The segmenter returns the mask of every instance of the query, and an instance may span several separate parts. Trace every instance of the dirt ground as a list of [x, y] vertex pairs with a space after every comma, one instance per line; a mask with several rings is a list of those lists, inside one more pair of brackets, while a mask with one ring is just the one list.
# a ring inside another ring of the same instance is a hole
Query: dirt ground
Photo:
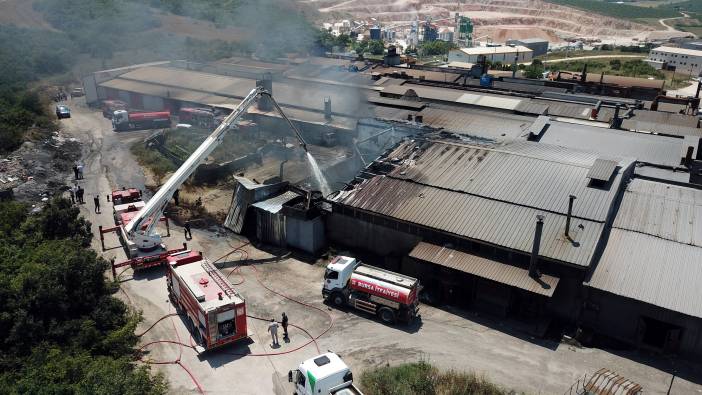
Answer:
[[429, 17], [440, 26], [453, 24], [453, 15], [457, 12], [470, 18], [475, 26], [474, 37], [480, 41], [484, 41], [489, 37], [494, 42], [503, 42], [507, 39], [543, 38], [555, 43], [568, 39], [599, 39], [606, 43], [629, 44], [642, 40], [663, 37], [684, 36], [685, 33], [675, 31], [671, 32], [662, 26], [653, 27], [640, 23], [599, 15], [569, 7], [550, 3], [540, 0], [471, 0], [456, 2], [449, 2], [442, 0], [401, 0], [389, 2], [380, 2], [373, 0], [302, 0], [302, 2], [319, 7], [319, 12], [329, 20], [342, 19], [368, 20], [375, 18], [386, 26], [399, 25], [408, 26], [416, 17], [420, 22]]
[[[391, 327], [361, 313], [332, 309], [322, 304], [320, 292], [324, 263], [312, 264], [285, 257], [279, 258], [247, 245], [247, 266], [232, 274], [231, 269], [243, 257], [237, 253], [219, 262], [247, 303], [247, 313], [258, 316], [279, 318], [284, 310], [293, 324], [301, 326], [315, 336], [323, 333], [331, 324], [331, 329], [319, 338], [318, 347], [321, 351], [329, 349], [340, 353], [356, 373], [384, 364], [425, 359], [444, 369], [473, 370], [485, 375], [500, 385], [529, 393], [561, 394], [577, 380], [603, 367], [611, 369], [642, 385], [647, 393], [665, 394], [675, 371], [671, 394], [702, 394], [702, 367], [684, 362], [631, 353], [618, 353], [595, 349], [581, 349], [563, 344], [525, 337], [513, 331], [509, 324], [471, 313], [421, 306], [421, 321], [409, 327]], [[287, 372], [302, 361], [319, 353], [313, 344], [291, 352], [308, 341], [305, 333], [292, 329], [290, 342], [273, 349], [264, 322], [249, 319], [250, 341], [199, 356], [191, 348], [169, 344], [156, 344], [149, 347], [147, 358], [153, 361], [180, 361], [208, 393], [263, 394], [290, 394], [292, 389], [287, 382]], [[99, 112], [74, 101], [72, 105], [73, 118], [62, 121], [65, 131], [84, 143], [85, 179], [81, 181], [88, 194], [106, 194], [114, 187], [130, 185], [143, 188], [145, 177], [130, 155], [128, 145], [150, 132], [146, 131], [114, 133]], [[138, 329], [143, 331], [165, 315], [175, 311], [168, 300], [163, 270], [155, 270], [135, 275], [128, 269], [120, 274], [121, 291], [118, 295], [136, 309], [143, 311], [144, 321]], [[243, 238], [214, 227], [207, 230], [195, 229], [189, 247], [203, 252], [213, 261], [247, 241]], [[182, 319], [171, 317], [160, 322], [142, 338], [142, 344], [157, 340], [179, 340], [187, 344], [190, 340]], [[174, 394], [196, 393], [196, 386], [183, 368], [173, 363], [153, 366], [167, 376]], [[99, 224], [109, 225], [112, 221], [109, 206], [104, 200], [102, 214], [95, 214], [90, 199], [81, 209], [95, 229]], [[124, 259], [124, 254], [115, 237], [107, 236], [105, 258]], [[170, 247], [178, 246], [184, 241], [180, 228], [171, 225], [171, 236], [164, 239]], [[262, 284], [323, 310], [318, 311], [283, 298], [264, 288]], [[95, 249], [100, 252], [99, 237], [92, 242]]]
[[13, 24], [22, 27], [47, 29], [48, 30], [54, 30], [47, 21], [43, 18], [41, 14], [33, 9], [32, 1], [26, 0], [0, 0], [0, 24]]

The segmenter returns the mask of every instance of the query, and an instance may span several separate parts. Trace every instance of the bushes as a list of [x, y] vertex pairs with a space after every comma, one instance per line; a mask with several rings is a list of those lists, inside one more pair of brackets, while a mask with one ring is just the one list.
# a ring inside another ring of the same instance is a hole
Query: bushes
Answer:
[[39, 214], [27, 215], [27, 206], [14, 202], [0, 202], [0, 340], [0, 383], [3, 393], [54, 393], [155, 394], [166, 393], [165, 382], [161, 376], [149, 377], [148, 368], [136, 368], [131, 360], [137, 339], [133, 333], [140, 317], [128, 312], [126, 305], [111, 296], [111, 289], [103, 278], [108, 263], [86, 247], [90, 241], [90, 224], [80, 217], [78, 209], [65, 200], [57, 198], [49, 202]]
[[463, 373], [454, 371], [442, 372], [424, 361], [414, 363], [407, 363], [395, 366], [387, 366], [371, 371], [364, 372], [360, 379], [360, 384], [365, 394], [372, 395], [461, 395], [466, 394], [501, 395], [511, 393], [472, 373]]

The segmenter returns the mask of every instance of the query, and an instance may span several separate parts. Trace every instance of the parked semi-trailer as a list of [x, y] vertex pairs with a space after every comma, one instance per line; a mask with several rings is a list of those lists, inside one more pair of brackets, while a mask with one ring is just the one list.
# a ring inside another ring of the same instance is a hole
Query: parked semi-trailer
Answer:
[[418, 301], [419, 281], [414, 278], [361, 263], [354, 258], [342, 256], [337, 256], [328, 265], [324, 277], [324, 282], [322, 292], [324, 298], [337, 306], [348, 305], [360, 310], [377, 315], [384, 323], [394, 323], [399, 320], [407, 323], [416, 317], [418, 310]]
[[169, 297], [180, 313], [184, 314], [186, 323], [197, 344], [196, 348], [199, 353], [234, 342], [247, 337], [246, 307], [244, 299], [234, 290], [232, 285], [223, 274], [198, 252], [188, 250], [168, 256], [166, 278]]
[[171, 124], [170, 113], [166, 111], [152, 112], [132, 112], [125, 110], [117, 110], [113, 112], [112, 122], [114, 131], [119, 131], [164, 128], [170, 128]]
[[337, 354], [330, 352], [326, 353], [302, 362], [297, 369], [288, 372], [288, 381], [293, 383], [296, 395], [363, 395], [361, 391], [353, 384], [353, 374], [349, 368]]

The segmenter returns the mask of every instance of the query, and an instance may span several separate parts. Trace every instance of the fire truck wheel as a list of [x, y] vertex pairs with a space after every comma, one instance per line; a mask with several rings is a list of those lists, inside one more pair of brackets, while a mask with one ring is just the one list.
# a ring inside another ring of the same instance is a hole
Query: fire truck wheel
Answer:
[[396, 320], [395, 312], [391, 309], [387, 307], [381, 307], [378, 311], [378, 315], [383, 322], [387, 324], [394, 324]]
[[345, 303], [345, 299], [343, 294], [339, 292], [334, 292], [336, 293], [332, 294], [331, 299], [332, 303], [337, 307], [342, 307]]

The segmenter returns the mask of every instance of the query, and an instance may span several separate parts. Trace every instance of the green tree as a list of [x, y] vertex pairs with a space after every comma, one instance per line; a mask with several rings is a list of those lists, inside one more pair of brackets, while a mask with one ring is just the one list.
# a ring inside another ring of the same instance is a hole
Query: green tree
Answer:
[[89, 223], [79, 216], [79, 211], [64, 199], [52, 199], [38, 214], [27, 214], [27, 206], [12, 202], [0, 202], [0, 383], [3, 393], [42, 393], [161, 394], [166, 392], [166, 384], [161, 376], [150, 376], [148, 367], [136, 367], [131, 361], [137, 339], [134, 332], [140, 317], [129, 312], [126, 305], [111, 295], [114, 288], [105, 282], [104, 273], [109, 264], [87, 247], [91, 238]]
[[384, 52], [385, 47], [384, 46], [383, 42], [380, 40], [370, 40], [368, 43], [368, 50], [371, 54], [376, 55], [382, 55]]

